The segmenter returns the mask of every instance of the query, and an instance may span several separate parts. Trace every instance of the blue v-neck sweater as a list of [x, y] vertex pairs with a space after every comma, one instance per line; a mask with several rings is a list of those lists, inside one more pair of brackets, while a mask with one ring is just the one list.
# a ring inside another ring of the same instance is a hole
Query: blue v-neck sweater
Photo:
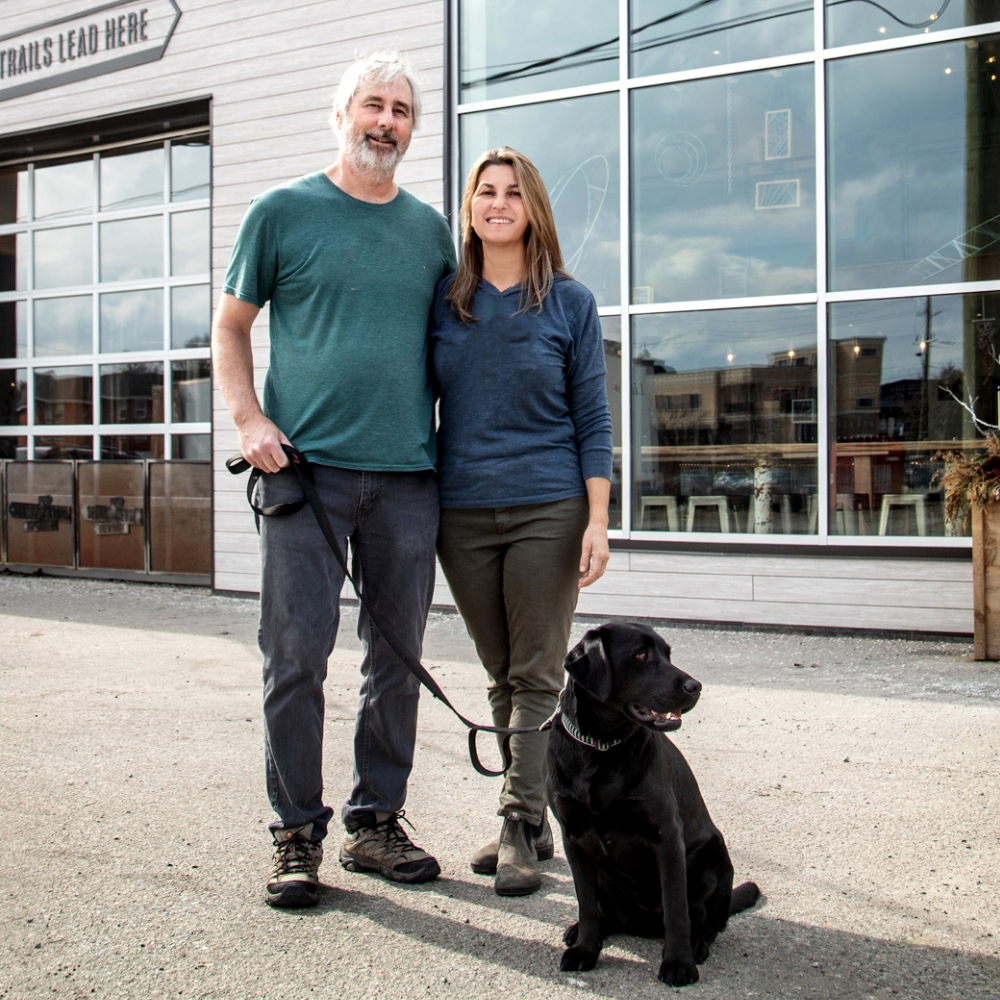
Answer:
[[590, 292], [575, 280], [557, 277], [541, 311], [518, 312], [520, 285], [501, 292], [481, 280], [470, 309], [479, 322], [461, 323], [444, 297], [451, 280], [448, 276], [437, 285], [430, 332], [434, 374], [439, 395], [438, 468], [442, 508], [496, 508], [548, 502], [586, 495], [585, 478], [612, 476], [612, 424], [607, 400], [605, 354], [596, 305]]

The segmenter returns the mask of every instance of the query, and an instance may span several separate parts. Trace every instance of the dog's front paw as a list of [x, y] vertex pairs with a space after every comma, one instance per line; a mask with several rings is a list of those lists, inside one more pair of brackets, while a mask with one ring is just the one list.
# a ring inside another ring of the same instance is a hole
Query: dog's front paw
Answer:
[[680, 987], [698, 982], [699, 978], [699, 972], [696, 965], [673, 960], [664, 960], [660, 965], [658, 976], [659, 980], [670, 986]]
[[708, 958], [710, 954], [710, 943], [706, 941], [697, 941], [692, 941], [692, 949], [694, 960], [697, 965], [703, 964]]
[[560, 964], [560, 970], [564, 972], [577, 971], [588, 971], [593, 969], [596, 964], [601, 949], [587, 949], [574, 946], [567, 949], [563, 954]]
[[571, 947], [576, 943], [579, 927], [579, 922], [577, 921], [567, 927], [563, 935], [563, 941], [566, 946]]

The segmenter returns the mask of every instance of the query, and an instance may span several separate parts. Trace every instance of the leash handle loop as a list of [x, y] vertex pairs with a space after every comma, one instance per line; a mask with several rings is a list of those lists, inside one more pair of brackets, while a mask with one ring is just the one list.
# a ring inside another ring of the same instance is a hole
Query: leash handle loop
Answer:
[[[263, 507], [254, 502], [255, 490], [262, 474], [261, 470], [254, 467], [241, 455], [234, 455], [225, 462], [231, 474], [238, 475], [250, 469], [247, 491], [248, 502], [254, 512], [258, 533], [260, 529], [260, 517], [284, 516], [299, 512], [307, 503], [311, 508], [319, 528], [345, 576], [351, 583], [359, 602], [367, 612], [371, 626], [382, 635], [388, 645], [411, 673], [469, 729], [469, 749], [472, 765], [481, 774], [488, 777], [502, 776], [510, 768], [512, 761], [509, 745], [511, 735], [543, 731], [551, 726], [554, 716], [540, 727], [503, 727], [478, 725], [465, 717], [454, 707], [437, 682], [422, 664], [388, 628], [374, 616], [350, 572], [315, 486], [313, 471], [307, 459], [294, 446], [282, 444], [283, 450], [290, 460], [290, 466], [296, 473], [303, 495], [302, 500]], [[503, 769], [499, 771], [490, 770], [482, 764], [477, 751], [476, 738], [479, 731], [506, 736], [501, 745]]]

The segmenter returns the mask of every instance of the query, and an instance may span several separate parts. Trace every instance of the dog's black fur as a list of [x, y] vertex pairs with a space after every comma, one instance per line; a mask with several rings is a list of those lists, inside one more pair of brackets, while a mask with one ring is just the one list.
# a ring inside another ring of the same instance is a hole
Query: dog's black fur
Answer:
[[[664, 733], [681, 727], [680, 715], [696, 705], [702, 684], [672, 665], [669, 646], [652, 628], [630, 624], [610, 624], [591, 630], [566, 658], [566, 669], [570, 677], [550, 738], [547, 761], [547, 786], [550, 805], [559, 822], [578, 897], [579, 919], [566, 930], [562, 971], [593, 969], [606, 936], [620, 932], [664, 939], [659, 979], [675, 987], [696, 982], [713, 940], [726, 926], [729, 915], [754, 905], [761, 893], [751, 881], [733, 889], [733, 869], [722, 834], [712, 822], [687, 761]], [[567, 724], [589, 739], [620, 743], [606, 750], [583, 744], [567, 732]]]

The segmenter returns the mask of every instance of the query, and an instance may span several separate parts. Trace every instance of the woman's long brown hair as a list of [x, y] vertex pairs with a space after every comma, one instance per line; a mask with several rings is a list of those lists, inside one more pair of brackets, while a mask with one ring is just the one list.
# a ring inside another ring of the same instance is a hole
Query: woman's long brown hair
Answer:
[[526, 156], [509, 147], [503, 146], [484, 152], [472, 167], [464, 191], [460, 212], [462, 242], [459, 267], [446, 295], [458, 319], [466, 323], [478, 321], [470, 309], [483, 270], [483, 245], [472, 225], [472, 204], [482, 171], [489, 166], [509, 166], [513, 169], [528, 221], [525, 237], [526, 256], [518, 312], [524, 312], [536, 307], [541, 312], [556, 273], [569, 277], [564, 267], [549, 197], [538, 170]]

